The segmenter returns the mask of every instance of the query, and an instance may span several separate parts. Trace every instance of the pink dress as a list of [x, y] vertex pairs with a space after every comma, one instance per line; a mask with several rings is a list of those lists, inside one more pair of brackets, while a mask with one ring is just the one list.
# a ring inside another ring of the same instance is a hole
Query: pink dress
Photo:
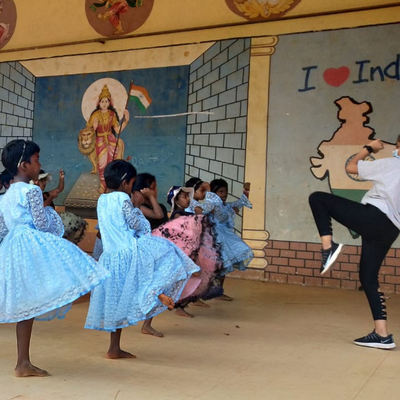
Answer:
[[[212, 232], [212, 224], [206, 215], [196, 215], [192, 214], [179, 217], [164, 224], [152, 231], [152, 235], [163, 237], [171, 241], [190, 257], [200, 268], [200, 282], [195, 290], [188, 297], [181, 296], [181, 300], [184, 302], [194, 301], [200, 298], [205, 299], [209, 299], [221, 296], [223, 292], [222, 288], [215, 282], [215, 278], [222, 266], [219, 248], [214, 239]], [[191, 285], [196, 283], [189, 280], [187, 287], [187, 292], [190, 293], [191, 289]], [[190, 278], [194, 280], [199, 278]]]

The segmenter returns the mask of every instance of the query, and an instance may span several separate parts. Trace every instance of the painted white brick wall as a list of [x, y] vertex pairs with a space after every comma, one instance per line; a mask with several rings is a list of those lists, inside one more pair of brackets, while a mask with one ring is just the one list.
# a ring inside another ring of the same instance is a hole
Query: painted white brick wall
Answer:
[[[5, 62], [0, 64], [0, 153], [9, 141], [16, 139], [32, 140], [33, 116], [34, 101], [35, 81], [35, 77], [18, 62]], [[0, 163], [1, 169], [3, 169], [1, 162]]]
[[[215, 43], [210, 49], [193, 62], [190, 67], [188, 111], [207, 111], [213, 114], [189, 115], [188, 120], [186, 166], [185, 164], [186, 178], [199, 177], [207, 182], [217, 178], [223, 178], [229, 183], [229, 200], [234, 200], [240, 197], [244, 182], [244, 174], [247, 122], [247, 101], [250, 55], [250, 39], [234, 39]], [[242, 219], [239, 215], [235, 223], [235, 228], [241, 232]]]

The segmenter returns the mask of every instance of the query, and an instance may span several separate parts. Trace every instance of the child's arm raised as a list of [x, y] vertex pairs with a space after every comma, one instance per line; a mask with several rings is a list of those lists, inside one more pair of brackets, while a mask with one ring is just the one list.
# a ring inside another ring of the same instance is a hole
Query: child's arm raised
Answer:
[[158, 202], [154, 191], [148, 188], [143, 188], [141, 192], [145, 198], [148, 198], [150, 202], [153, 209], [143, 206], [145, 207], [140, 207], [140, 209], [146, 217], [156, 219], [160, 219], [164, 218], [164, 213]]
[[248, 197], [249, 197], [250, 187], [250, 183], [246, 181], [244, 188], [243, 193], [240, 199], [233, 202], [225, 203], [231, 206], [232, 208], [236, 213], [237, 214], [241, 208], [246, 207], [251, 209], [253, 207]]
[[48, 192], [47, 193], [47, 197], [44, 198], [44, 206], [51, 206], [54, 199], [58, 197], [58, 194], [64, 190], [65, 180], [65, 174], [63, 170], [59, 170], [59, 182], [58, 187]]
[[65, 180], [65, 172], [62, 170], [60, 170], [59, 173], [59, 183], [57, 188], [56, 189], [58, 193], [62, 192], [64, 190]]

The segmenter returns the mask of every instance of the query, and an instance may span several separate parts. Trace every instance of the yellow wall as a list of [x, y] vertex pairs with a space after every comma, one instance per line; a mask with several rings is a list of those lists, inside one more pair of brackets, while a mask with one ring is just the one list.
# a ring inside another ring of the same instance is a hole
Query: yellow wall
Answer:
[[273, 35], [314, 30], [320, 30], [398, 22], [400, 15], [400, 2], [387, 0], [303, 0], [280, 20], [260, 23], [251, 23], [230, 11], [224, 0], [189, 0], [155, 1], [154, 6], [149, 18], [140, 28], [129, 35], [119, 38], [106, 38], [100, 35], [88, 24], [83, 0], [47, 1], [14, 0], [17, 7], [17, 24], [15, 32], [10, 41], [0, 52], [0, 61], [18, 60], [76, 54], [82, 54], [164, 46], [175, 44], [197, 43], [233, 37], [247, 37]]

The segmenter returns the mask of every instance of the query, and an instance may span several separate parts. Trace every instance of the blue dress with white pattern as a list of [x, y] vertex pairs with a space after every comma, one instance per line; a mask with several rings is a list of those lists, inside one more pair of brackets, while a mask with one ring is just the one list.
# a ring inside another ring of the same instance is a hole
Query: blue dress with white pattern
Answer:
[[221, 246], [221, 252], [223, 268], [219, 275], [223, 276], [231, 272], [235, 269], [245, 270], [255, 255], [249, 246], [234, 232], [234, 224], [236, 213], [233, 208], [241, 209], [244, 206], [252, 209], [252, 205], [248, 198], [243, 193], [239, 200], [232, 202], [223, 202], [219, 196], [212, 192], [206, 192], [205, 202], [201, 203], [193, 199], [187, 211], [194, 212], [195, 207], [201, 207], [203, 210], [203, 214], [208, 214], [211, 221], [215, 222], [215, 232], [216, 240]]
[[164, 294], [171, 297], [175, 303], [179, 300], [182, 290], [192, 274], [200, 269], [197, 265], [176, 246], [164, 238], [151, 236], [150, 224], [146, 219], [140, 209], [133, 206], [128, 195], [122, 192], [113, 192], [99, 196], [97, 209], [98, 221], [104, 250], [99, 259], [99, 264], [108, 269], [112, 275], [93, 290], [85, 326], [89, 329], [112, 331], [136, 324], [140, 321], [153, 317], [166, 309], [165, 305], [160, 302], [157, 295]]
[[0, 236], [3, 240], [0, 246], [0, 323], [6, 323], [17, 322], [34, 318], [48, 320], [55, 318], [63, 318], [71, 306], [71, 303], [82, 295], [90, 291], [108, 275], [108, 271], [98, 265], [94, 260], [75, 245], [62, 238], [64, 230], [61, 219], [52, 207], [43, 207], [43, 196], [39, 186], [19, 182], [12, 184], [10, 188], [2, 197], [0, 204]]

